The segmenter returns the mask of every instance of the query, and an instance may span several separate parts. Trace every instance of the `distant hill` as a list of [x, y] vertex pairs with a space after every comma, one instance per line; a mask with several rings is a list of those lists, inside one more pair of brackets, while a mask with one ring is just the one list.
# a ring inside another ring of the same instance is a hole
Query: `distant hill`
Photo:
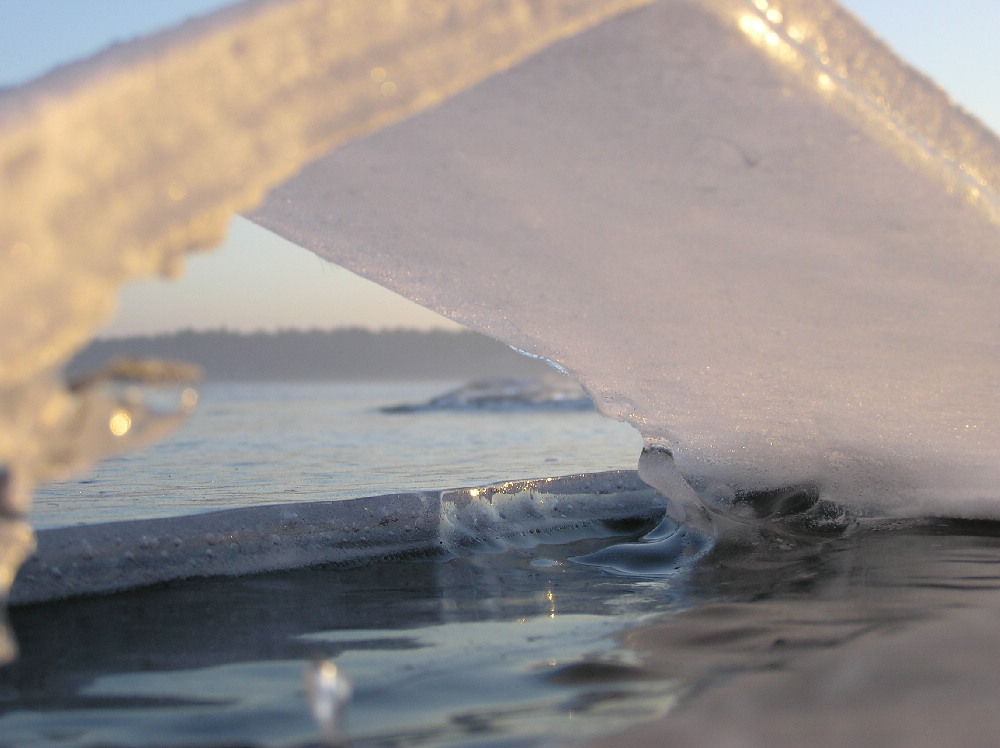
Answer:
[[552, 369], [542, 362], [520, 355], [502, 343], [474, 332], [406, 331], [373, 332], [361, 329], [344, 329], [331, 331], [288, 331], [247, 334], [225, 331], [183, 331], [174, 334], [95, 341], [72, 360], [67, 368], [70, 377], [94, 371], [110, 359], [121, 356], [180, 360], [202, 365], [208, 379], [227, 381], [447, 379], [460, 380], [499, 376], [538, 376], [552, 373]]

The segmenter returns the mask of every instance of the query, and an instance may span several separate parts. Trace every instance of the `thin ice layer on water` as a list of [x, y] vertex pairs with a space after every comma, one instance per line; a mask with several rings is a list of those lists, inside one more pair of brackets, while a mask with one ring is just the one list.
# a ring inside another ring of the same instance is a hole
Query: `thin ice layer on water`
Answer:
[[615, 471], [557, 478], [515, 481], [483, 487], [402, 494], [337, 501], [246, 507], [188, 516], [80, 525], [39, 531], [38, 551], [24, 566], [10, 594], [13, 603], [34, 603], [107, 592], [196, 577], [234, 576], [328, 564], [350, 566], [385, 558], [463, 555], [624, 534], [659, 521], [664, 511], [664, 498], [630, 471]]
[[650, 5], [560, 43], [430, 111], [337, 150], [274, 191], [251, 218], [302, 246], [518, 348], [560, 364], [582, 382], [603, 412], [638, 426], [650, 444], [670, 448], [681, 474], [720, 489], [757, 492], [792, 485], [818, 485], [825, 497], [878, 510], [1000, 516], [1000, 360], [996, 295], [1000, 285], [997, 196], [1000, 143], [831, 2], [674, 1]]

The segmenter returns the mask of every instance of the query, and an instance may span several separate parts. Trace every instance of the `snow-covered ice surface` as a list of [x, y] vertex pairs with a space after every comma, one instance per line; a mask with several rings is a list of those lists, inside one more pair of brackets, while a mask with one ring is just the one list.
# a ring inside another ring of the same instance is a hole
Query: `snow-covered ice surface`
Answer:
[[624, 15], [560, 44], [424, 114], [333, 152], [272, 192], [252, 219], [308, 248], [481, 331], [561, 364], [586, 386], [603, 412], [634, 424], [650, 442], [671, 448], [682, 474], [739, 490], [815, 482], [835, 500], [889, 512], [999, 516], [1000, 441], [996, 293], [1000, 285], [996, 200], [997, 141], [830, 3], [753, 4], [717, 2], [664, 2]]

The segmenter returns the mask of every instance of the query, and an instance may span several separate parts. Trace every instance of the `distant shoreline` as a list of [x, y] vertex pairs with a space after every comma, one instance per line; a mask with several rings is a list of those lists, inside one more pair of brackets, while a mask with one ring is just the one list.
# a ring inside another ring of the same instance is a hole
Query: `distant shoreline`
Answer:
[[503, 376], [540, 376], [553, 373], [553, 369], [541, 361], [519, 354], [503, 343], [471, 331], [442, 331], [392, 330], [375, 332], [360, 328], [345, 328], [333, 330], [288, 330], [273, 332], [244, 333], [225, 330], [197, 331], [189, 330], [157, 335], [95, 340], [67, 365], [67, 374], [72, 378], [95, 371], [109, 360], [118, 357], [155, 358], [186, 361], [203, 367], [207, 381], [261, 381], [467, 379]]

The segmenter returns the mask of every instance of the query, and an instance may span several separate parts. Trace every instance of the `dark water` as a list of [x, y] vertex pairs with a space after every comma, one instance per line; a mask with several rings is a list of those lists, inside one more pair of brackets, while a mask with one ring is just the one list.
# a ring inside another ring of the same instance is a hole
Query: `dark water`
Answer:
[[702, 600], [691, 609], [644, 624], [624, 637], [643, 665], [684, 684], [678, 705], [667, 718], [633, 729], [608, 744], [649, 745], [995, 745], [1000, 735], [1000, 718], [994, 705], [1000, 689], [1000, 527], [997, 523], [931, 519], [901, 522], [871, 520], [843, 539], [781, 547], [779, 542], [760, 549], [721, 548], [691, 576], [690, 587]]
[[864, 523], [844, 538], [765, 537], [722, 543], [689, 573], [666, 577], [625, 576], [574, 563], [569, 558], [638, 533], [641, 528], [613, 528], [624, 535], [537, 546], [442, 560], [400, 560], [351, 569], [314, 569], [225, 580], [204, 580], [109, 596], [17, 608], [10, 614], [21, 641], [23, 658], [0, 675], [0, 744], [23, 746], [139, 745], [306, 746], [319, 741], [301, 686], [305, 664], [313, 657], [331, 658], [355, 682], [346, 735], [351, 745], [533, 745], [603, 741], [610, 745], [867, 745], [989, 744], [1000, 732], [994, 701], [1000, 689], [1000, 526], [994, 523], [929, 520]]
[[[673, 685], [652, 679], [619, 648], [615, 635], [650, 612], [686, 605], [686, 596], [665, 580], [644, 582], [597, 573], [565, 559], [606, 539], [442, 560], [387, 561], [355, 569], [316, 569], [223, 580], [195, 581], [129, 593], [13, 609], [11, 618], [22, 645], [22, 658], [3, 673], [0, 733], [14, 745], [308, 745], [318, 737], [302, 692], [303, 665], [314, 657], [332, 658], [354, 680], [354, 695], [348, 714], [352, 744], [463, 745], [512, 738], [533, 743], [550, 735], [585, 736], [634, 723], [637, 713], [649, 713], [642, 699], [671, 692]], [[625, 693], [640, 695], [639, 704], [619, 705]]]

